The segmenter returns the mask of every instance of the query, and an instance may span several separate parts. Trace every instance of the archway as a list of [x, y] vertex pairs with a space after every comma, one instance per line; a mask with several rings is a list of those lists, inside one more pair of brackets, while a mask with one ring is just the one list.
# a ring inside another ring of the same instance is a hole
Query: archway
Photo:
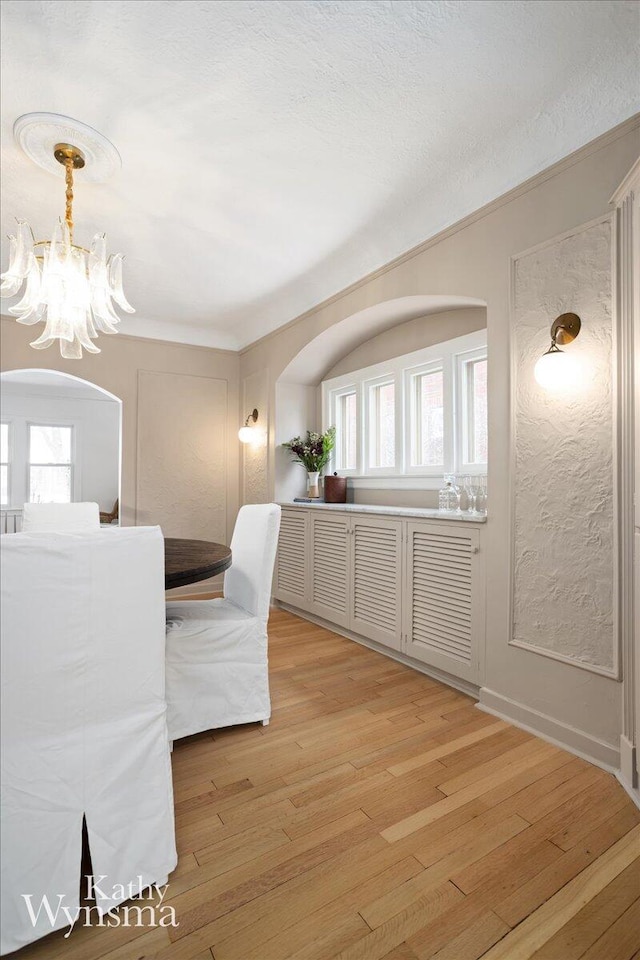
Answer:
[[2, 436], [2, 496], [3, 528], [19, 530], [22, 505], [26, 502], [61, 502], [87, 500], [98, 501], [103, 521], [119, 523], [119, 510], [122, 452], [122, 400], [93, 382], [59, 371], [40, 368], [25, 368], [1, 372], [0, 377]]
[[[282, 371], [275, 384], [274, 451], [274, 482], [276, 499], [286, 501], [298, 492], [299, 482], [291, 468], [290, 459], [281, 444], [292, 437], [309, 429], [319, 429], [321, 425], [319, 390], [320, 383], [338, 362], [362, 346], [386, 333], [391, 334], [396, 327], [406, 330], [411, 322], [423, 323], [425, 332], [439, 315], [451, 315], [474, 311], [480, 316], [479, 323], [486, 328], [486, 302], [480, 299], [450, 295], [414, 295], [380, 302], [346, 317], [319, 333], [292, 357]], [[402, 349], [402, 331], [398, 330], [398, 347], [389, 356], [400, 355], [417, 346]]]

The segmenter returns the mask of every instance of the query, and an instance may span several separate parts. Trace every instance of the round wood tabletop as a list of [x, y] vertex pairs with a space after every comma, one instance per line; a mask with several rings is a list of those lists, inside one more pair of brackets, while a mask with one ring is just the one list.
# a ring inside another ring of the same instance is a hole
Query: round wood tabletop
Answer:
[[165, 538], [165, 589], [170, 589], [211, 578], [231, 567], [232, 556], [230, 547], [220, 543], [214, 542], [176, 538]]

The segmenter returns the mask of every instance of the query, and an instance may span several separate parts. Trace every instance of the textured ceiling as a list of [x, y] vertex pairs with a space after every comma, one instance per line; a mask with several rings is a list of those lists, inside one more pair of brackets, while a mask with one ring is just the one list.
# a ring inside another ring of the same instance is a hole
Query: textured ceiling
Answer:
[[2, 233], [12, 232], [12, 216], [26, 216], [39, 234], [49, 234], [55, 217], [63, 210], [63, 184], [25, 159], [12, 140], [14, 118], [30, 111], [57, 111], [95, 127], [115, 143], [123, 158], [123, 170], [105, 185], [77, 185], [75, 211], [77, 240], [86, 243], [97, 229], [108, 231], [109, 250], [125, 252], [125, 288], [138, 313], [123, 320], [122, 332], [232, 348], [252, 342], [629, 117], [640, 108], [638, 81], [640, 6], [627, 0], [541, 0], [321, 0], [181, 0], [105, 0], [101, 2], [5, 0], [2, 5]]

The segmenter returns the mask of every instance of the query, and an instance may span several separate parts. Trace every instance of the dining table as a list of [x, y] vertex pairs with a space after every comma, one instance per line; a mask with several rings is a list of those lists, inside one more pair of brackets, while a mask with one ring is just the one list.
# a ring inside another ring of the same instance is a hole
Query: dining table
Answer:
[[165, 538], [165, 590], [171, 589], [211, 578], [231, 567], [232, 559], [231, 548], [225, 544], [209, 541], [179, 538]]

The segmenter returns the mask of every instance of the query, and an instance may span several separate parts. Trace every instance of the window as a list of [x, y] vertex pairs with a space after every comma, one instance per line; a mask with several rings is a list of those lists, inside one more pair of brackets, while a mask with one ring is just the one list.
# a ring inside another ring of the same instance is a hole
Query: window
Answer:
[[487, 357], [467, 363], [467, 383], [468, 405], [469, 443], [467, 456], [469, 463], [487, 463], [487, 433]]
[[28, 486], [29, 502], [52, 502], [63, 503], [72, 501], [72, 470], [73, 427], [60, 425], [29, 424], [29, 447]]
[[380, 383], [376, 383], [368, 386], [368, 399], [367, 406], [369, 422], [369, 467], [376, 469], [387, 469], [395, 467], [395, 385], [393, 381]]
[[9, 450], [9, 423], [4, 422], [0, 424], [0, 504], [6, 507], [9, 503], [10, 475]]
[[486, 350], [477, 350], [468, 352], [458, 357], [458, 368], [457, 372], [459, 405], [462, 412], [462, 422], [458, 440], [460, 446], [458, 460], [462, 472], [472, 472], [479, 467], [485, 467], [487, 460], [488, 441], [487, 432], [487, 365]]
[[444, 467], [444, 380], [442, 368], [412, 375], [410, 379], [411, 402], [410, 421], [412, 427], [411, 434], [411, 458], [410, 462], [412, 467]]
[[335, 450], [336, 469], [343, 470], [355, 470], [357, 461], [357, 398], [355, 388], [344, 392], [336, 393], [331, 421], [336, 424], [336, 434], [337, 440]]
[[486, 329], [326, 381], [322, 385], [323, 427], [336, 424], [336, 444], [333, 468], [353, 478], [355, 486], [437, 488], [446, 473], [485, 473], [487, 461], [487, 366]]

